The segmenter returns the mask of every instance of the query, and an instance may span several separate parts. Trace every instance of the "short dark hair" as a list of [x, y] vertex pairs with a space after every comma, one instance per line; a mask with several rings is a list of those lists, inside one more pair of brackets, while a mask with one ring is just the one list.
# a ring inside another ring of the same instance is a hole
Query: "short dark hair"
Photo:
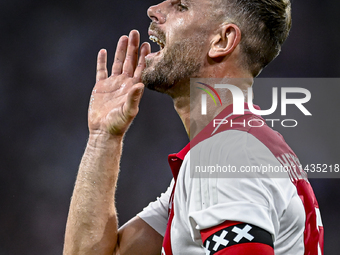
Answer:
[[224, 9], [224, 14], [222, 14], [228, 23], [233, 23], [240, 28], [242, 36], [240, 45], [245, 57], [242, 60], [242, 64], [246, 66], [251, 72], [254, 77], [258, 75], [264, 67], [268, 65], [271, 61], [277, 57], [281, 50], [282, 45], [288, 36], [291, 26], [291, 5], [290, 0], [218, 0]]

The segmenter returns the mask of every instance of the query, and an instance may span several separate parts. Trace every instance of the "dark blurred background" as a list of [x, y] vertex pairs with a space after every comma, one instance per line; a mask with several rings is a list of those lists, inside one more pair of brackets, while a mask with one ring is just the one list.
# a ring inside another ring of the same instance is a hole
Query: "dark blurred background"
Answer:
[[[0, 194], [0, 255], [17, 254], [61, 254], [68, 209], [77, 170], [87, 139], [87, 114], [88, 100], [95, 80], [96, 56], [99, 49], [107, 48], [111, 60], [119, 37], [134, 28], [141, 32], [142, 41], [148, 41], [147, 30], [149, 23], [146, 13], [147, 7], [158, 2], [151, 0], [129, 0], [121, 1], [111, 0], [83, 1], [0, 0], [0, 110], [1, 123], [0, 166], [1, 171]], [[117, 204], [121, 225], [165, 190], [171, 178], [171, 172], [167, 164], [167, 155], [180, 150], [188, 141], [185, 131], [173, 108], [170, 98], [155, 92], [145, 91], [139, 114], [126, 136], [117, 197]], [[301, 1], [293, 0], [293, 26], [290, 37], [284, 46], [282, 54], [262, 73], [260, 77], [338, 77], [340, 69], [339, 50], [340, 35], [339, 30], [339, 1]], [[320, 87], [312, 90], [312, 99], [319, 104], [313, 108], [313, 121], [302, 129], [282, 130], [288, 142], [304, 164], [311, 163], [340, 163], [337, 131], [340, 126], [337, 111], [339, 107], [337, 100], [340, 89], [336, 86]], [[340, 202], [339, 179], [318, 179], [311, 180], [320, 205], [325, 231], [325, 254], [338, 254], [340, 247], [338, 239]]]

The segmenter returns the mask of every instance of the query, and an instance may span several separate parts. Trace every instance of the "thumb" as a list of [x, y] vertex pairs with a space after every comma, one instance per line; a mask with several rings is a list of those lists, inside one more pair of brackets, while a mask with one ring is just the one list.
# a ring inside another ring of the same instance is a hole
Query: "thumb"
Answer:
[[129, 92], [127, 98], [126, 106], [127, 108], [127, 115], [133, 118], [134, 117], [136, 116], [139, 110], [139, 105], [141, 98], [143, 94], [144, 88], [144, 84], [140, 83], [138, 83], [133, 86]]

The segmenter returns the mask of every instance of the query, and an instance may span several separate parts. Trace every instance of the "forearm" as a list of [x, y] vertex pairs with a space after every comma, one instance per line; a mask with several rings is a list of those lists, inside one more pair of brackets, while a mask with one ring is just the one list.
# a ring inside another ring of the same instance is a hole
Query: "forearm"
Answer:
[[122, 148], [122, 138], [99, 134], [91, 134], [85, 152], [80, 165], [78, 174], [72, 198], [67, 222], [65, 238], [64, 254], [112, 254], [117, 242], [117, 217], [115, 205], [115, 192], [119, 169], [119, 165]]
[[140, 100], [143, 93], [144, 85], [140, 83], [142, 72], [145, 67], [145, 56], [149, 54], [151, 50], [149, 44], [143, 44], [140, 49], [140, 54], [138, 60], [139, 38], [139, 31], [132, 30], [128, 36], [122, 36], [118, 42], [112, 69], [112, 75], [108, 77], [107, 62], [107, 51], [102, 49], [98, 52], [97, 65], [96, 83], [92, 92], [88, 114], [88, 124], [90, 135], [88, 143], [83, 157], [80, 166], [70, 206], [66, 229], [64, 251], [64, 255], [75, 254], [112, 254], [117, 247], [118, 226], [115, 204], [115, 193], [122, 147], [122, 138], [138, 112]]

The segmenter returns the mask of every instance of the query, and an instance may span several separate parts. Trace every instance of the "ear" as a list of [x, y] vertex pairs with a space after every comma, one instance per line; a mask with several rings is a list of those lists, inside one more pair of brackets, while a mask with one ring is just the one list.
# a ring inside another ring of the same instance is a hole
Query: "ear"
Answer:
[[224, 57], [232, 53], [239, 44], [241, 40], [241, 32], [238, 26], [234, 24], [223, 24], [218, 31], [218, 34], [216, 34], [212, 41], [212, 43], [208, 54], [210, 58], [215, 58]]

